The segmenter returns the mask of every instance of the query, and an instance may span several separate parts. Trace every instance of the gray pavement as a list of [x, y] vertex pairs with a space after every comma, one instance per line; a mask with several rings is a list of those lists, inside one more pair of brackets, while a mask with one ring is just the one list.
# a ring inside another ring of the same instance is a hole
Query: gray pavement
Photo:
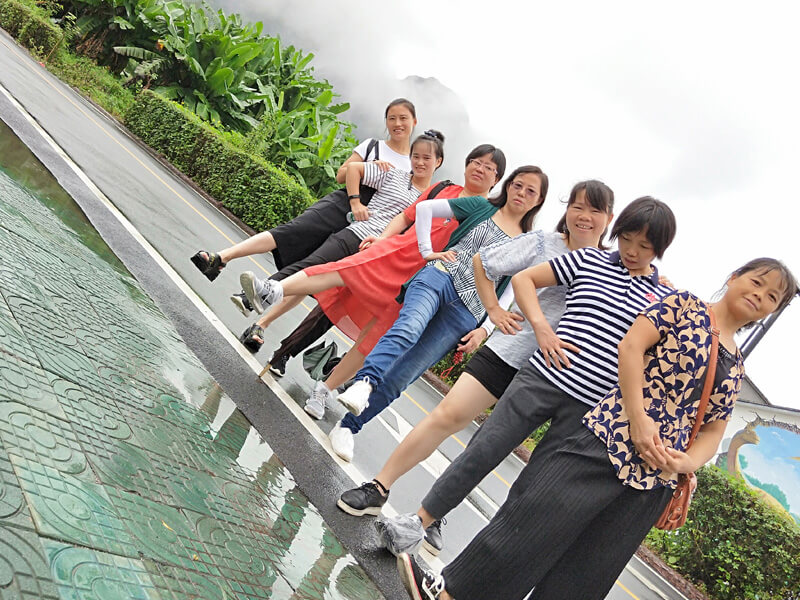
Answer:
[[[0, 30], [0, 82], [85, 173], [231, 331], [237, 335], [250, 323], [228, 301], [228, 295], [238, 287], [238, 273], [248, 269], [267, 274], [275, 271], [270, 255], [232, 262], [212, 285], [191, 264], [187, 258], [199, 249], [217, 250], [247, 236], [205, 199], [139, 145], [117, 123], [42, 68]], [[375, 548], [370, 523], [344, 515], [333, 506], [337, 496], [353, 482], [270, 390], [259, 384], [250, 369], [183, 294], [91, 194], [36, 135], [6, 99], [0, 95], [0, 116], [20, 135], [77, 201], [118, 255], [175, 324], [180, 333], [215, 378], [286, 463], [301, 487], [348, 549], [356, 556], [387, 597], [404, 597], [397, 585], [392, 561]], [[371, 423], [357, 436], [354, 465], [367, 479], [378, 470], [397, 443], [389, 433], [403, 431], [419, 421], [441, 398], [425, 381], [416, 382], [380, 421]], [[451, 515], [445, 528], [446, 548], [441, 557], [447, 563], [486, 522], [485, 516], [504, 500], [508, 488], [523, 464], [513, 455], [483, 482], [473, 502], [462, 505]], [[461, 450], [474, 429], [474, 425], [442, 445], [440, 457], [429, 462], [428, 469], [418, 467], [394, 486], [391, 499], [393, 508], [403, 512], [416, 509], [418, 501], [434, 480], [434, 473]], [[625, 572], [608, 598], [680, 598], [673, 591], [658, 591], [662, 584], [648, 575], [647, 568], [637, 561]], [[263, 365], [281, 340], [314, 304], [312, 299], [267, 330], [268, 341], [257, 357]], [[279, 385], [301, 406], [312, 385], [297, 360], [291, 362]], [[344, 412], [336, 406], [318, 426], [326, 433]], [[329, 335], [342, 347], [350, 342], [335, 331]]]

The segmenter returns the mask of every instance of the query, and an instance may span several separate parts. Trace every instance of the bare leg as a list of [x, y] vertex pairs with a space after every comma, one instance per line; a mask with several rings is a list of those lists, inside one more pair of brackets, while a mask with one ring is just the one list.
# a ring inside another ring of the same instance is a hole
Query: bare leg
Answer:
[[222, 250], [218, 253], [223, 263], [227, 263], [231, 260], [256, 254], [270, 252], [276, 248], [276, 244], [272, 234], [268, 231], [264, 231], [253, 236], [241, 242]]
[[[450, 391], [434, 410], [419, 423], [404, 439], [393, 452], [375, 479], [388, 489], [403, 475], [431, 455], [448, 436], [461, 430], [469, 424], [473, 418], [498, 401], [496, 398], [472, 376], [466, 373], [461, 375]], [[435, 520], [431, 518], [427, 524], [422, 514], [418, 513], [423, 519], [423, 524], [426, 528]]]
[[335, 366], [324, 383], [329, 390], [334, 390], [353, 377], [363, 365], [365, 357], [358, 349], [358, 347], [375, 323], [375, 319], [371, 319], [362, 330], [353, 347], [343, 356], [341, 361]]
[[302, 295], [286, 296], [280, 303], [271, 307], [269, 311], [258, 320], [257, 324], [264, 329], [265, 329], [278, 318], [301, 303], [306, 296]]
[[300, 271], [279, 282], [283, 289], [284, 297], [296, 295], [304, 296], [324, 291], [331, 288], [344, 286], [344, 282], [338, 272], [331, 272], [310, 276], [306, 275], [305, 271]]

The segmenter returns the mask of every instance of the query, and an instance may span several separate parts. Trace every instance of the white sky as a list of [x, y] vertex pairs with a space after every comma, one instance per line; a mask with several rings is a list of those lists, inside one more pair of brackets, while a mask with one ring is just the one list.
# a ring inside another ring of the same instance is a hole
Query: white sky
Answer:
[[[538, 164], [550, 175], [549, 197], [536, 225], [552, 229], [572, 185], [581, 179], [601, 178], [615, 190], [618, 212], [632, 199], [648, 193], [669, 203], [678, 218], [678, 235], [660, 267], [676, 285], [708, 298], [721, 286], [727, 274], [751, 258], [764, 255], [782, 259], [800, 276], [800, 210], [796, 209], [800, 126], [800, 42], [796, 30], [800, 10], [795, 3], [677, 2], [656, 4], [643, 2], [475, 2], [367, 1], [273, 0], [265, 6], [257, 0], [216, 0], [214, 4], [265, 21], [267, 31], [280, 32], [285, 41], [315, 52], [317, 73], [331, 81], [344, 98], [378, 113], [392, 96], [391, 82], [409, 75], [435, 77], [456, 93], [469, 113], [468, 136], [425, 120], [424, 106], [418, 105], [421, 126], [441, 128], [451, 142], [446, 149], [449, 166], [454, 168], [472, 146], [487, 141], [505, 149], [510, 169], [521, 164]], [[800, 298], [792, 304], [747, 361], [748, 374], [773, 404], [800, 409], [800, 393], [792, 383], [793, 357], [800, 325]]]

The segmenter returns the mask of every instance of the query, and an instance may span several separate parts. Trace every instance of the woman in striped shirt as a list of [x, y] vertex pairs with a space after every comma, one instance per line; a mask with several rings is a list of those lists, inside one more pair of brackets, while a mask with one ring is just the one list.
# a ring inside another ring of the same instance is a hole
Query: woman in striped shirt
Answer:
[[[551, 430], [545, 435], [557, 448], [546, 456], [536, 451], [510, 491], [509, 500], [461, 554], [437, 577], [423, 570], [407, 553], [398, 558], [399, 570], [412, 599], [521, 599], [530, 593], [531, 600], [578, 598], [588, 600], [605, 598], [621, 571], [668, 503], [680, 473], [692, 473], [714, 456], [739, 392], [744, 373], [742, 357], [735, 345], [734, 334], [786, 305], [798, 291], [796, 279], [780, 261], [764, 257], [745, 264], [729, 276], [723, 298], [711, 305], [684, 291], [673, 291], [642, 311], [619, 344], [618, 382], [587, 415], [558, 436]], [[704, 381], [709, 365], [712, 336], [719, 336], [719, 350], [711, 393], [698, 436], [687, 450], [687, 442], [696, 420]], [[550, 337], [553, 360], [564, 361], [559, 348], [571, 351], [556, 335]]]
[[[353, 222], [341, 231], [331, 234], [325, 242], [305, 259], [296, 262], [282, 272], [288, 275], [312, 266], [336, 261], [356, 253], [365, 240], [382, 234], [393, 218], [409, 207], [430, 186], [433, 175], [443, 162], [444, 135], [437, 130], [428, 130], [415, 139], [411, 146], [411, 172], [392, 167], [388, 172], [373, 162], [349, 162], [345, 181], [348, 193], [353, 200], [358, 199], [360, 186], [364, 185], [376, 190], [369, 204], [369, 208], [361, 207], [358, 214], [353, 210]], [[243, 344], [253, 351], [257, 351], [263, 343], [264, 329], [281, 316], [302, 302], [304, 295], [298, 294], [284, 299], [245, 331], [240, 337]], [[230, 299], [246, 317], [251, 313], [252, 307], [244, 294], [233, 294]]]
[[[520, 272], [512, 278], [516, 300], [532, 327], [539, 347], [519, 371], [501, 397], [489, 418], [474, 435], [468, 446], [445, 470], [425, 497], [415, 517], [404, 515], [391, 519], [379, 519], [375, 525], [386, 548], [396, 554], [413, 549], [407, 526], [415, 528], [415, 539], [422, 543], [425, 530], [456, 507], [478, 483], [533, 431], [549, 420], [554, 436], [548, 436], [537, 446], [536, 453], [546, 453], [550, 446], [546, 439], [556, 439], [559, 432], [572, 427], [616, 383], [617, 345], [641, 310], [671, 290], [660, 283], [657, 270], [650, 262], [657, 257], [661, 258], [675, 236], [675, 217], [667, 205], [649, 196], [634, 201], [623, 210], [612, 228], [611, 238], [618, 240], [619, 250], [613, 252], [588, 247], [553, 258], [549, 261]], [[539, 304], [536, 290], [556, 285], [566, 286], [565, 310], [559, 321], [556, 334]]]

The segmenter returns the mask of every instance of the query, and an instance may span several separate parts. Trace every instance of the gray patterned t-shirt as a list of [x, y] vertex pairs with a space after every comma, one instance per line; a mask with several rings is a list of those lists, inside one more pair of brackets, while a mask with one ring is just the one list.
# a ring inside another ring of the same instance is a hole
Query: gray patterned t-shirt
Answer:
[[[495, 281], [504, 276], [510, 276], [529, 267], [546, 262], [555, 257], [568, 253], [569, 249], [560, 233], [535, 230], [483, 248], [480, 252], [483, 267], [490, 280]], [[520, 323], [522, 330], [513, 335], [506, 335], [496, 328], [485, 344], [510, 366], [520, 369], [528, 358], [538, 349], [538, 343], [529, 322], [525, 320]], [[563, 286], [550, 286], [537, 291], [539, 303], [549, 324], [555, 329], [564, 311], [567, 288]], [[515, 301], [509, 310], [522, 314]]]

